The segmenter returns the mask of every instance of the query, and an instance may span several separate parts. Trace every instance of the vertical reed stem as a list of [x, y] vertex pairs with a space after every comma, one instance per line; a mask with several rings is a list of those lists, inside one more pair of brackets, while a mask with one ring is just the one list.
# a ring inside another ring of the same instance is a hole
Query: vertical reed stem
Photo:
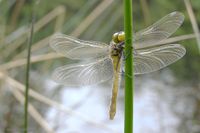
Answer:
[[125, 65], [125, 112], [124, 129], [124, 133], [132, 133], [133, 131], [133, 109], [134, 91], [134, 79], [133, 75], [134, 71], [133, 60], [133, 54], [132, 39], [133, 35], [132, 30], [133, 30], [132, 25], [132, 0], [124, 0], [124, 22], [125, 40], [125, 54], [126, 58]]
[[27, 38], [29, 38], [28, 43], [28, 47], [27, 60], [26, 75], [26, 81], [25, 92], [25, 96], [24, 111], [24, 133], [28, 133], [28, 111], [29, 95], [29, 81], [30, 65], [30, 61], [31, 51], [31, 47], [33, 40], [34, 23], [35, 20], [34, 11], [35, 10], [32, 10], [31, 27], [30, 36]]

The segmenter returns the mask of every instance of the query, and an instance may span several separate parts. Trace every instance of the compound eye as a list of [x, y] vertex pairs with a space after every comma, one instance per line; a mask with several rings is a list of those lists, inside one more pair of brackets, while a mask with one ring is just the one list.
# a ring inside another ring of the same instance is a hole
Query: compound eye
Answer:
[[118, 41], [121, 42], [125, 40], [125, 33], [122, 31], [118, 33]]
[[118, 38], [118, 33], [114, 33], [112, 37], [113, 42], [118, 43], [119, 43]]

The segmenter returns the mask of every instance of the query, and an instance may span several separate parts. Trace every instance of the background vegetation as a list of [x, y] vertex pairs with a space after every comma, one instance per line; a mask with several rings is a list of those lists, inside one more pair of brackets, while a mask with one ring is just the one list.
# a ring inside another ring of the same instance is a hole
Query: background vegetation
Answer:
[[[74, 61], [59, 56], [51, 50], [48, 44], [50, 36], [55, 32], [60, 32], [77, 37], [81, 39], [90, 40], [94, 40], [109, 43], [113, 33], [123, 30], [123, 0], [117, 0], [56, 0], [52, 1], [46, 0], [41, 0], [36, 9], [36, 20], [33, 41], [30, 77], [30, 87], [34, 89], [30, 91], [32, 96], [30, 100], [32, 108], [30, 110], [30, 131], [32, 128], [36, 132], [56, 132], [56, 127], [51, 127], [45, 119], [45, 113], [49, 107], [54, 107], [62, 111], [66, 112], [70, 111], [61, 104], [55, 100], [59, 100], [60, 86], [56, 86], [56, 89], [49, 89], [51, 84], [47, 82], [50, 80], [52, 71], [58, 66], [65, 65]], [[23, 106], [19, 103], [23, 103], [23, 93], [25, 81], [25, 71], [27, 51], [27, 38], [30, 32], [31, 9], [35, 1], [31, 0], [0, 0], [0, 77], [1, 81], [0, 94], [0, 132], [11, 132], [24, 130], [22, 129], [23, 122]], [[182, 0], [171, 1], [167, 0], [133, 0], [133, 32], [143, 29], [167, 14], [174, 11], [179, 11], [185, 14], [185, 20], [183, 24], [174, 35], [182, 38], [172, 38], [181, 40], [176, 41], [185, 46], [187, 50], [187, 54], [179, 61], [169, 67], [176, 79], [176, 84], [190, 86], [195, 89], [197, 94], [200, 95], [200, 51], [198, 47], [197, 37], [195, 36], [193, 28], [195, 24], [191, 22], [191, 14], [186, 8], [186, 3]], [[191, 0], [190, 4], [196, 18], [195, 22], [200, 26], [200, 1], [196, 0]], [[196, 120], [200, 117], [200, 100], [197, 96], [196, 99], [196, 111], [194, 111], [194, 122], [200, 125], [199, 121]], [[162, 72], [153, 73], [159, 76]]]

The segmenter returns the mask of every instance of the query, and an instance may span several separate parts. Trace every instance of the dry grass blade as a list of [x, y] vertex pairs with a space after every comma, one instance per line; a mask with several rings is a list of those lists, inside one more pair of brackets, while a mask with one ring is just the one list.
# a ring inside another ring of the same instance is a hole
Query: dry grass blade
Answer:
[[[84, 116], [81, 114], [72, 110], [61, 104], [56, 102], [56, 101], [51, 100], [51, 99], [44, 96], [38, 93], [32, 89], [30, 87], [29, 91], [29, 95], [39, 101], [52, 107], [54, 107], [59, 110], [71, 115], [73, 115], [84, 121], [85, 121], [93, 125], [102, 129], [105, 129], [113, 133], [120, 133], [115, 130], [114, 130], [106, 125], [102, 123], [99, 123], [92, 119], [87, 118], [89, 117]], [[25, 86], [19, 82], [12, 78], [8, 76], [1, 72], [0, 73], [0, 78], [4, 78], [6, 83], [7, 83], [17, 89], [23, 92], [25, 91]]]
[[[29, 113], [42, 128], [48, 133], [55, 133], [55, 131], [50, 127], [48, 123], [40, 114], [35, 108], [33, 105], [29, 103], [28, 111]], [[19, 90], [15, 89], [12, 88], [11, 91], [16, 99], [23, 105], [24, 101], [24, 96]], [[30, 132], [32, 132], [31, 130]]]
[[[47, 53], [49, 54], [42, 55], [32, 56], [30, 62], [31, 60], [31, 63], [43, 61], [53, 59], [62, 57], [62, 56], [56, 53]], [[13, 61], [0, 65], [0, 70], [6, 70], [17, 67], [24, 65], [26, 65], [26, 58], [22, 58], [24, 59], [21, 59]]]
[[71, 34], [72, 36], [76, 36], [76, 37], [80, 35], [95, 19], [102, 13], [103, 13], [104, 10], [109, 7], [110, 3], [111, 5], [114, 0], [104, 0], [90, 13], [92, 14], [90, 14], [86, 17], [84, 21], [82, 21], [82, 23], [75, 29], [77, 30], [74, 30]]
[[[4, 41], [5, 37], [5, 28], [6, 30], [5, 26], [6, 28], [5, 24], [0, 22], [0, 30], [1, 28], [0, 33], [0, 44], [4, 44], [5, 40]], [[0, 45], [0, 49], [2, 49], [3, 45]]]
[[149, 9], [148, 4], [146, 0], [140, 0], [142, 10], [144, 18], [145, 24], [146, 26], [150, 24], [151, 22], [151, 17]]
[[[35, 24], [34, 33], [35, 33], [40, 30], [40, 29], [46, 25], [55, 18], [60, 16], [63, 17], [63, 15], [65, 12], [65, 8], [62, 6], [60, 6], [56, 8], [41, 19], [37, 22]], [[11, 53], [18, 48], [21, 44], [25, 42], [27, 38], [26, 35], [28, 34], [26, 33], [30, 31], [30, 29], [29, 28], [25, 28], [21, 33], [21, 35], [14, 39], [18, 39], [16, 40], [12, 40], [13, 42], [8, 41], [6, 45], [9, 44], [11, 44], [6, 47], [6, 48], [2, 54], [4, 57], [8, 57], [10, 53]], [[9, 35], [8, 37], [10, 38], [14, 38]], [[10, 40], [8, 39], [6, 38], [6, 40]], [[60, 20], [59, 23], [61, 23]], [[57, 26], [58, 28], [58, 25]]]
[[[47, 36], [49, 37], [44, 38], [36, 43], [34, 44], [33, 45], [31, 51], [32, 52], [37, 51], [37, 50], [42, 48], [46, 46], [47, 44], [48, 46], [49, 40], [51, 36]], [[26, 53], [26, 49], [21, 52], [18, 53], [20, 54], [18, 54], [13, 58], [16, 59], [22, 57], [24, 57]]]
[[184, 0], [185, 5], [189, 15], [190, 19], [193, 29], [193, 30], [195, 34], [198, 46], [199, 50], [199, 54], [200, 52], [200, 32], [198, 27], [198, 23], [197, 22], [193, 11], [192, 6], [190, 2], [190, 0]]
[[14, 10], [12, 15], [11, 16], [10, 26], [9, 30], [12, 31], [12, 29], [14, 29], [16, 25], [18, 17], [19, 17], [21, 10], [24, 4], [25, 0], [16, 0], [15, 4], [16, 2], [16, 4], [13, 10]]
[[[83, 33], [86, 28], [103, 12], [106, 8], [107, 7], [102, 8], [105, 4], [107, 2], [103, 1], [98, 7], [93, 10], [91, 14], [88, 15], [76, 29], [74, 29], [70, 35], [78, 37], [81, 33]], [[35, 51], [41, 48], [46, 46], [47, 44], [48, 46], [49, 40], [51, 36], [49, 36], [41, 40], [35, 44], [34, 44], [31, 52]], [[21, 57], [25, 55], [26, 50], [23, 50], [23, 51], [19, 53], [19, 54], [15, 56], [15, 59]], [[59, 29], [57, 28], [56, 27], [59, 27], [56, 25], [60, 25], [60, 20], [57, 20], [58, 24], [56, 24], [55, 28], [56, 31]], [[57, 17], [58, 19], [62, 17], [62, 14]], [[111, 4], [113, 0], [108, 0], [111, 1], [107, 4], [109, 5], [109, 3]], [[54, 11], [52, 11], [53, 14], [50, 16], [54, 16], [53, 13], [54, 15]], [[22, 43], [21, 41], [20, 43]]]
[[57, 7], [52, 11], [42, 18], [42, 19], [35, 23], [35, 28], [34, 32], [36, 32], [40, 30], [43, 26], [47, 25], [47, 23], [48, 23], [53, 20], [53, 19], [59, 17], [57, 18], [63, 17], [63, 14], [65, 14], [65, 10], [66, 11], [64, 6], [59, 6]]
[[[56, 18], [64, 17], [63, 16], [64, 13], [65, 15], [65, 8], [63, 6], [59, 6], [57, 7], [42, 18], [38, 21], [35, 24], [35, 28], [34, 32], [36, 32], [46, 25], [51, 21]], [[11, 43], [17, 39], [23, 37], [23, 35], [27, 33], [27, 32], [31, 30], [26, 26], [23, 26], [17, 29], [17, 30], [13, 32], [5, 38], [6, 42], [5, 40], [6, 45]]]
[[182, 35], [170, 38], [167, 39], [158, 43], [155, 44], [165, 44], [172, 43], [185, 40], [192, 39], [196, 37], [195, 34], [188, 34], [186, 35]]

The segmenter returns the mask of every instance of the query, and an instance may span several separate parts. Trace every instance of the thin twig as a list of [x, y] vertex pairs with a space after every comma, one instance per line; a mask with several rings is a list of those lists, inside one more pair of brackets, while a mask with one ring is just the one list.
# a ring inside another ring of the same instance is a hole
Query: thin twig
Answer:
[[198, 24], [193, 11], [192, 6], [190, 2], [190, 0], [184, 0], [185, 5], [190, 18], [190, 19], [193, 29], [194, 32], [196, 37], [197, 43], [199, 50], [199, 54], [200, 52], [200, 32], [198, 26]]

